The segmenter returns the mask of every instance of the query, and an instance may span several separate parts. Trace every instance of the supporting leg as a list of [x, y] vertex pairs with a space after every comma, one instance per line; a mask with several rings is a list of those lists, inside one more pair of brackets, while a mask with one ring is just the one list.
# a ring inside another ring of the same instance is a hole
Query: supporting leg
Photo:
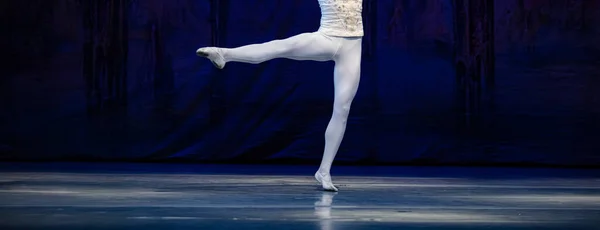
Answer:
[[345, 39], [344, 43], [335, 61], [334, 79], [335, 93], [333, 113], [325, 133], [325, 145], [324, 152], [319, 170], [314, 176], [322, 185], [325, 190], [334, 191], [338, 190], [332, 183], [330, 175], [330, 170], [333, 162], [343, 138], [352, 101], [357, 91], [360, 79], [361, 55], [361, 41], [360, 37], [355, 39]]

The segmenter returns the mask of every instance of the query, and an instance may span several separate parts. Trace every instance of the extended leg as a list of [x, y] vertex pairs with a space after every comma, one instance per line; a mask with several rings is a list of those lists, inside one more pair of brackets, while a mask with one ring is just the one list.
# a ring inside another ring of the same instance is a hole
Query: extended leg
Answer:
[[287, 58], [297, 60], [304, 60], [325, 61], [332, 60], [333, 56], [337, 50], [337, 45], [331, 38], [316, 32], [314, 33], [305, 33], [281, 40], [275, 40], [265, 43], [248, 45], [230, 49], [226, 48], [208, 47], [198, 49], [197, 54], [208, 58], [219, 68], [223, 68], [227, 62], [231, 61], [257, 64], [266, 61], [277, 58]]
[[331, 181], [330, 170], [333, 162], [343, 138], [352, 101], [357, 91], [360, 79], [361, 51], [361, 39], [353, 39], [351, 40], [346, 40], [336, 60], [334, 76], [335, 95], [333, 113], [325, 133], [325, 148], [320, 167], [315, 175], [316, 179], [320, 182], [325, 190], [338, 191]]

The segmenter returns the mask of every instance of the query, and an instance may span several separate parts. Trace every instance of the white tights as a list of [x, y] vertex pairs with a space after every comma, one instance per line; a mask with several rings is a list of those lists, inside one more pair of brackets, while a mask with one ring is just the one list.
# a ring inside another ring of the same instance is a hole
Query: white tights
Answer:
[[256, 64], [277, 58], [286, 58], [296, 60], [335, 61], [334, 74], [334, 103], [332, 116], [325, 133], [325, 146], [319, 172], [325, 175], [329, 175], [332, 164], [345, 132], [347, 120], [349, 113], [352, 101], [357, 91], [360, 79], [361, 61], [362, 37], [334, 37], [325, 35], [319, 32], [301, 34], [282, 40], [276, 40], [260, 44], [254, 44], [231, 49], [222, 48], [222, 55], [226, 62], [237, 62], [252, 63]]

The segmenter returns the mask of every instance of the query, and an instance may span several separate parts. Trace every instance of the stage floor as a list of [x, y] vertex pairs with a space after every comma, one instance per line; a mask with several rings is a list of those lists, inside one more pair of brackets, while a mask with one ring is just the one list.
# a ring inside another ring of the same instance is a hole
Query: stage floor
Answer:
[[334, 167], [334, 182], [341, 189], [338, 193], [322, 192], [312, 177], [316, 166], [272, 166], [147, 164], [21, 163], [0, 163], [0, 229], [182, 229], [319, 229], [323, 230], [346, 229], [557, 229], [565, 230], [580, 229], [600, 229], [600, 170], [566, 169], [462, 168], [442, 167]]

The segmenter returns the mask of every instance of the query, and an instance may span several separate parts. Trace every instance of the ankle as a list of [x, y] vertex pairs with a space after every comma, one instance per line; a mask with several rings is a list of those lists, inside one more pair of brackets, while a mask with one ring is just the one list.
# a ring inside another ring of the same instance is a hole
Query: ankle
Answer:
[[218, 50], [218, 52], [221, 56], [225, 62], [228, 62], [227, 53], [227, 49], [223, 48], [217, 48]]
[[319, 168], [318, 173], [324, 176], [326, 175], [330, 175], [330, 171], [322, 168]]

